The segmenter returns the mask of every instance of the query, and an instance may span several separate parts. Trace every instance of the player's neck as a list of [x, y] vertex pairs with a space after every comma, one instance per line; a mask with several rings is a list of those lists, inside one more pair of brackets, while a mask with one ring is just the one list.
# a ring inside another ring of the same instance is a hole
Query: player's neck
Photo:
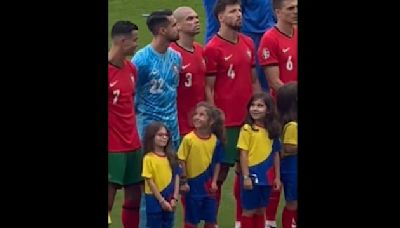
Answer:
[[108, 55], [108, 62], [109, 62], [116, 66], [121, 67], [123, 66], [123, 62], [125, 58], [125, 57], [122, 52], [113, 47], [112, 47], [109, 52]]
[[227, 40], [233, 43], [237, 43], [238, 42], [238, 38], [239, 32], [230, 28], [229, 28], [226, 26], [222, 25], [220, 28], [219, 32], [218, 30], [218, 35]]
[[277, 25], [276, 25], [279, 30], [283, 33], [290, 37], [292, 37], [293, 36], [294, 26], [290, 24], [279, 21], [278, 21]]
[[154, 50], [161, 54], [164, 54], [167, 50], [170, 44], [171, 43], [167, 41], [160, 36], [156, 37], [154, 37], [151, 43], [152, 46]]
[[182, 33], [180, 35], [180, 39], [176, 41], [178, 45], [189, 51], [194, 51], [193, 43], [194, 41], [194, 36], [190, 36]]

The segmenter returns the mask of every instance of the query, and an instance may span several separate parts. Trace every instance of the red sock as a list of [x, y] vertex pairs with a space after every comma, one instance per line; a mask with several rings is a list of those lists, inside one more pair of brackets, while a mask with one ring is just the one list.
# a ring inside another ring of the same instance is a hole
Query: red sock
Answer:
[[240, 199], [240, 177], [239, 175], [235, 175], [234, 186], [234, 195], [236, 202], [236, 221], [241, 221], [242, 211]]
[[254, 228], [253, 223], [253, 217], [241, 216], [241, 228]]
[[293, 218], [295, 222], [296, 226], [297, 224], [297, 220], [298, 222], [297, 217], [297, 209], [293, 211]]
[[297, 217], [296, 214], [297, 214], [297, 210], [289, 210], [285, 207], [283, 211], [282, 218], [282, 228], [291, 228], [292, 226], [292, 222], [293, 218]]
[[197, 226], [192, 224], [186, 223], [184, 224], [184, 228], [196, 228]]
[[281, 191], [279, 189], [278, 191], [272, 190], [270, 195], [268, 204], [266, 210], [265, 209], [266, 220], [275, 221], [276, 219], [276, 215], [280, 199], [280, 195]]
[[253, 217], [253, 224], [254, 228], [264, 228], [265, 226], [265, 221], [264, 214], [255, 214]]
[[139, 213], [140, 201], [137, 202], [132, 200], [128, 200], [124, 202], [122, 209], [122, 221], [124, 228], [138, 228], [139, 224]]
[[215, 225], [217, 224], [211, 223], [205, 223], [204, 226], [204, 228], [215, 228]]
[[183, 196], [181, 196], [182, 207], [183, 219], [183, 223], [185, 220], [185, 207], [186, 209], [185, 197]]

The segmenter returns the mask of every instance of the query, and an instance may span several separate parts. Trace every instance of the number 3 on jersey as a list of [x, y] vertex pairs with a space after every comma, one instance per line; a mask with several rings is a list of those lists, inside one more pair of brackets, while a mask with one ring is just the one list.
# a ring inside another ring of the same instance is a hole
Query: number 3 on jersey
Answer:
[[151, 83], [150, 93], [154, 94], [158, 94], [163, 92], [163, 88], [164, 80], [162, 79], [157, 79], [159, 80], [153, 79], [152, 78]]
[[185, 75], [185, 79], [186, 79], [184, 83], [185, 87], [191, 87], [192, 85], [192, 74], [190, 73], [186, 73]]

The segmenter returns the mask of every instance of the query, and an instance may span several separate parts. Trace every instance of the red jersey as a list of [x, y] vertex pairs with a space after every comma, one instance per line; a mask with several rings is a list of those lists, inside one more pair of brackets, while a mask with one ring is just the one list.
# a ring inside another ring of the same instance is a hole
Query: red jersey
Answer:
[[225, 114], [225, 126], [229, 127], [242, 125], [245, 119], [247, 112], [247, 105], [252, 95], [252, 68], [255, 67], [255, 50], [253, 41], [249, 37], [242, 34], [239, 34], [237, 43], [233, 43], [224, 39], [217, 34], [208, 42], [205, 48], [205, 55], [207, 70], [207, 76], [215, 75], [216, 77], [214, 89], [214, 99], [215, 105], [223, 110]]
[[203, 56], [203, 49], [200, 44], [196, 43], [193, 44], [194, 52], [191, 52], [178, 45], [178, 44], [174, 42], [169, 46], [181, 54], [182, 60], [182, 67], [180, 72], [178, 89], [177, 94], [177, 98], [178, 118], [180, 135], [184, 135], [190, 132], [193, 128], [190, 114], [193, 110], [197, 103], [205, 100], [205, 75], [206, 71], [205, 62]]
[[141, 147], [136, 124], [136, 117], [133, 105], [133, 97], [136, 78], [137, 80], [137, 72], [135, 66], [126, 59], [122, 68], [118, 68], [118, 67], [109, 63], [108, 66], [108, 148], [109, 152], [127, 152], [135, 150]]
[[298, 74], [297, 69], [298, 64], [297, 59], [297, 27], [294, 27], [293, 36], [289, 37], [285, 34], [280, 31], [277, 27], [274, 27], [269, 30], [265, 32], [260, 42], [258, 50], [258, 58], [261, 66], [266, 66], [279, 65], [279, 77], [281, 81], [285, 84], [292, 81], [297, 81]]

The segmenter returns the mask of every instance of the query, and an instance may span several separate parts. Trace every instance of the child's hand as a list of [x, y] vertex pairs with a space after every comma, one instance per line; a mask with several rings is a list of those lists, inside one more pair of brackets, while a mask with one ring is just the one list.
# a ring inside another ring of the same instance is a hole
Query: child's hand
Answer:
[[281, 181], [280, 178], [275, 178], [273, 182], [274, 191], [275, 190], [279, 190], [280, 189], [282, 184], [281, 185]]
[[186, 193], [190, 191], [190, 186], [186, 183], [180, 186], [180, 191], [184, 193]]
[[216, 193], [217, 189], [218, 191], [218, 187], [216, 183], [217, 182], [212, 182], [211, 185], [210, 192], [212, 193]]
[[172, 208], [169, 202], [165, 200], [164, 200], [160, 203], [163, 210], [172, 212]]
[[176, 200], [175, 199], [171, 199], [170, 204], [173, 211], [175, 210], [176, 206]]
[[249, 178], [245, 178], [243, 182], [244, 188], [244, 189], [248, 190], [252, 190], [253, 188], [252, 180]]

